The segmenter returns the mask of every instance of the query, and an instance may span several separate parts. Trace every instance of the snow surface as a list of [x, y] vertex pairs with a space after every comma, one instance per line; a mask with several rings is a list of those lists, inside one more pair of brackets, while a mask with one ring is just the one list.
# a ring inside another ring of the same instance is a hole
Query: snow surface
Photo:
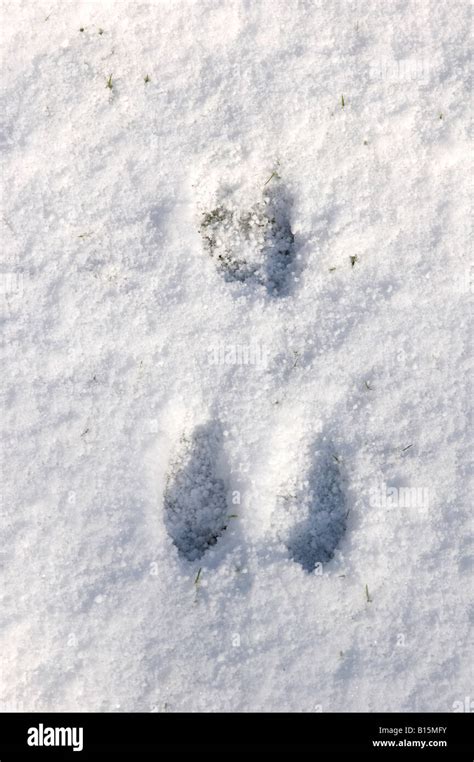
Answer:
[[[469, 331], [473, 271], [470, 263], [469, 62], [470, 2], [455, 1], [223, 0], [132, 2], [16, 0], [2, 3], [2, 82], [0, 138], [3, 186], [2, 265], [4, 484], [2, 507], [2, 708], [32, 710], [181, 711], [449, 711], [473, 692], [468, 623], [472, 590], [469, 497]], [[205, 240], [205, 221], [211, 221], [215, 245]]]

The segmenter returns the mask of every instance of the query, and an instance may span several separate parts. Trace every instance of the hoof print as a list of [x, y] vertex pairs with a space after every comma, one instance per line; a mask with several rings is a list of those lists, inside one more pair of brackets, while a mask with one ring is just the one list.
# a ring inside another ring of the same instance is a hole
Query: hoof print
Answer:
[[226, 281], [263, 287], [269, 295], [274, 297], [287, 295], [295, 258], [295, 240], [290, 221], [292, 203], [288, 195], [279, 184], [272, 189], [265, 192], [262, 199], [248, 210], [241, 210], [230, 202], [218, 204], [215, 208], [202, 214], [200, 229], [204, 250], [214, 261], [218, 270]]
[[215, 423], [212, 422], [196, 427], [189, 438], [183, 436], [179, 453], [170, 465], [164, 497], [165, 522], [169, 534], [182, 557], [190, 561], [199, 560], [209, 548], [215, 545], [225, 530], [228, 515], [226, 483], [217, 474], [217, 464], [221, 449], [219, 429]]
[[285, 516], [284, 525], [290, 527], [285, 534], [285, 541], [290, 557], [302, 566], [305, 571], [312, 572], [318, 563], [324, 564], [331, 560], [345, 532], [347, 515], [346, 499], [342, 473], [340, 464], [328, 450], [318, 453], [313, 466], [301, 486], [290, 487], [279, 499], [280, 512]]

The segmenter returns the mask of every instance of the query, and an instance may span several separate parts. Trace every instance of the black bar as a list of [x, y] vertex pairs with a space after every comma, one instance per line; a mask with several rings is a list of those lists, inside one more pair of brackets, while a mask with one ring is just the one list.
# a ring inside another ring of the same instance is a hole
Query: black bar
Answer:
[[[104, 714], [82, 713], [0, 713], [0, 762], [21, 759], [95, 759], [103, 756], [125, 758], [139, 751], [140, 759], [156, 759], [156, 753], [189, 753], [192, 747], [201, 751], [205, 748], [217, 759], [234, 749], [262, 754], [274, 748], [281, 751], [283, 747], [305, 747], [308, 753], [340, 751], [351, 755], [355, 753], [396, 756], [397, 752], [422, 759], [448, 759], [473, 760], [472, 717], [469, 713], [443, 713], [339, 714], [335, 713], [293, 714], [262, 713], [258, 714], [166, 714], [118, 713]], [[60, 745], [49, 747], [49, 741]]]

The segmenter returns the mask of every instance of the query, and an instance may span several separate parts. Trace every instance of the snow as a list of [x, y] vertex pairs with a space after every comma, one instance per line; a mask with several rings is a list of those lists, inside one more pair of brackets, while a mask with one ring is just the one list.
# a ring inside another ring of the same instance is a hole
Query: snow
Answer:
[[[2, 4], [2, 271], [3, 373], [2, 708], [81, 711], [449, 711], [472, 692], [472, 669], [468, 651], [472, 548], [470, 544], [469, 391], [472, 267], [470, 258], [469, 65], [469, 2], [263, 0], [100, 2], [17, 0]], [[204, 240], [203, 222], [220, 207], [228, 211], [211, 217], [216, 246]]]

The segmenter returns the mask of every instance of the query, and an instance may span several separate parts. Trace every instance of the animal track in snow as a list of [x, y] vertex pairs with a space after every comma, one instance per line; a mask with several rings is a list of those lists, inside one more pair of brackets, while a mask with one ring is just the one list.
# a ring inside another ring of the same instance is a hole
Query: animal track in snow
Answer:
[[216, 471], [221, 449], [219, 427], [216, 422], [211, 421], [196, 427], [189, 438], [183, 435], [179, 452], [170, 465], [164, 496], [165, 522], [168, 532], [182, 557], [190, 561], [200, 559], [208, 549], [215, 544], [227, 527], [228, 513], [226, 484]]
[[263, 286], [270, 296], [283, 296], [288, 294], [295, 257], [295, 241], [290, 222], [291, 199], [280, 183], [276, 182], [273, 188], [264, 191], [263, 198], [248, 210], [242, 210], [230, 201], [218, 204], [215, 208], [202, 214], [200, 229], [204, 250], [215, 262], [219, 271], [227, 282], [238, 282]]
[[305, 571], [312, 572], [318, 563], [326, 563], [331, 559], [345, 531], [347, 514], [346, 499], [341, 466], [325, 442], [324, 445], [317, 448], [315, 459], [305, 480], [301, 483], [292, 483], [279, 495], [277, 511], [280, 526], [284, 526], [282, 534], [291, 558], [302, 566]]

